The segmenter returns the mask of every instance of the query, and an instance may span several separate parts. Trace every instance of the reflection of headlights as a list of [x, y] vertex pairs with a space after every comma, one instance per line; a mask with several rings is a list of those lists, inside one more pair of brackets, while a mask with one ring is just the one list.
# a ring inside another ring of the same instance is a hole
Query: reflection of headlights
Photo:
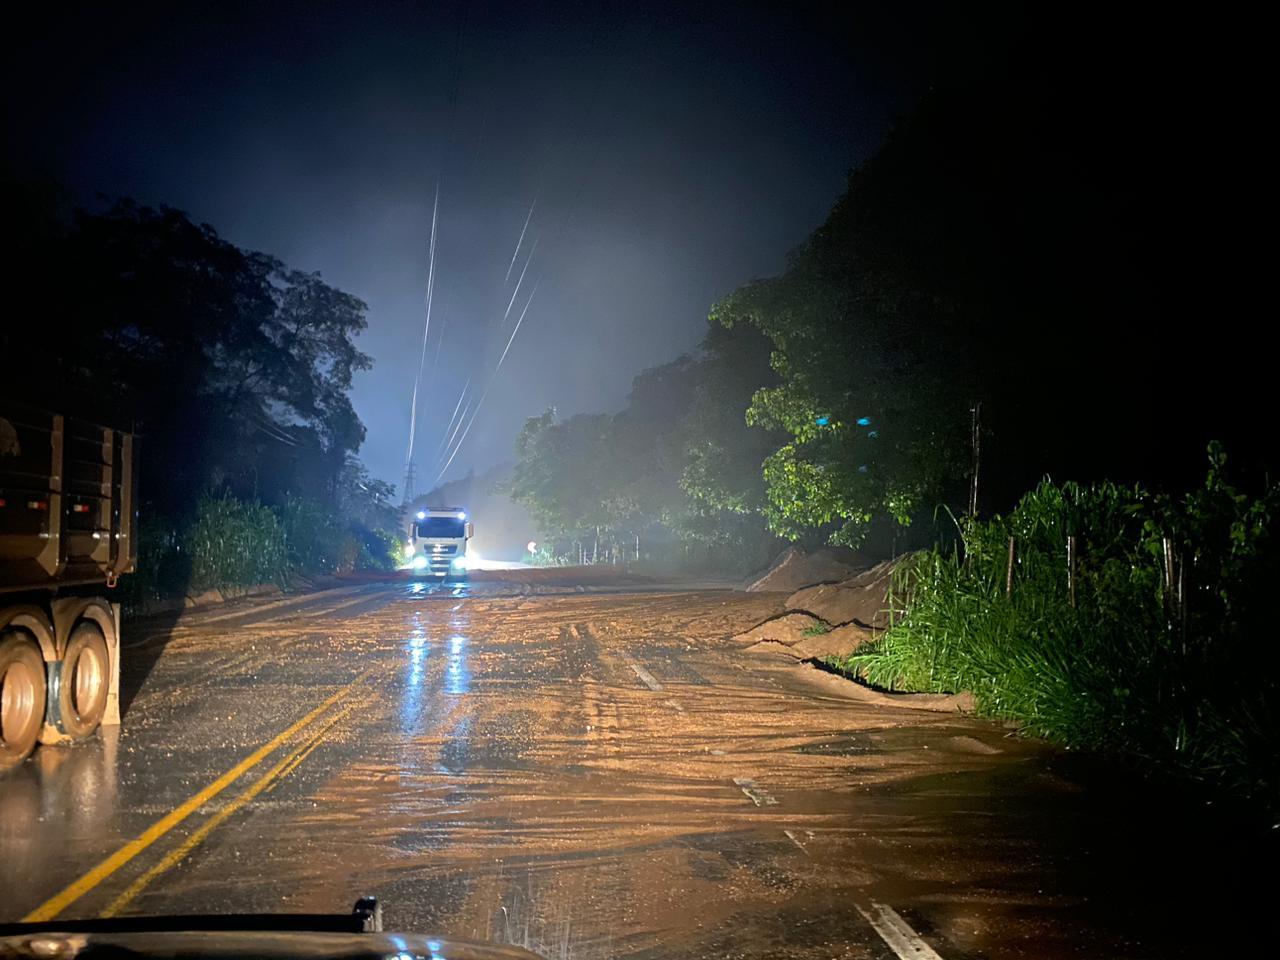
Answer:
[[467, 565], [467, 558], [463, 556], [453, 558], [451, 566], [456, 569], [466, 569]]
[[428, 565], [428, 561], [425, 556], [420, 554], [413, 557], [412, 566], [415, 570], [425, 569]]

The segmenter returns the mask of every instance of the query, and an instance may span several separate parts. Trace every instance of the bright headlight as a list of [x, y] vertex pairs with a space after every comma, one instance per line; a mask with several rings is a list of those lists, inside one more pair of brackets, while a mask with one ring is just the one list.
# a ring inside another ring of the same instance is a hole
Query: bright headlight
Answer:
[[416, 555], [412, 561], [412, 567], [416, 570], [425, 569], [428, 565], [428, 559], [423, 555]]
[[404, 551], [406, 558], [412, 558], [415, 552], [415, 549], [413, 545], [406, 545]]

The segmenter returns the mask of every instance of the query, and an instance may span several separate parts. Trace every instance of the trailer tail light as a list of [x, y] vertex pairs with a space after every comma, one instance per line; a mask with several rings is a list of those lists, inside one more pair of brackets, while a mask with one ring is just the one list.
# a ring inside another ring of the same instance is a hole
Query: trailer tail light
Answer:
[[48, 501], [32, 500], [27, 502], [28, 509], [35, 510], [48, 510]]
[[5, 498], [1, 497], [0, 498], [0, 508], [6, 507], [7, 503], [7, 502]]
[[72, 508], [73, 512], [78, 513], [87, 513], [91, 510], [88, 504], [74, 504]]

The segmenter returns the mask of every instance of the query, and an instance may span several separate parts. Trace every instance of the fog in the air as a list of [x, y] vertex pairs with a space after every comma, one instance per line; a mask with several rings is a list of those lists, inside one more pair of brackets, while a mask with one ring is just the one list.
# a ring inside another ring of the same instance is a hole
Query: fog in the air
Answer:
[[8, 108], [26, 136], [13, 152], [13, 167], [53, 175], [84, 202], [121, 195], [182, 208], [239, 246], [267, 251], [367, 301], [369, 326], [358, 342], [374, 364], [357, 376], [352, 398], [369, 432], [360, 455], [374, 474], [401, 486], [426, 312], [432, 214], [438, 187], [434, 287], [413, 450], [419, 493], [439, 477], [448, 422], [465, 410], [467, 436], [445, 473], [448, 479], [504, 461], [523, 419], [553, 405], [561, 415], [618, 408], [637, 372], [696, 346], [710, 305], [745, 280], [780, 270], [786, 252], [823, 219], [849, 168], [870, 154], [916, 90], [921, 37], [902, 55], [907, 15], [853, 18], [835, 32], [827, 15], [768, 12], [739, 4], [668, 14], [625, 7], [441, 4], [332, 9], [321, 5], [221, 8], [200, 14], [82, 11], [30, 23], [9, 71], [32, 89]]

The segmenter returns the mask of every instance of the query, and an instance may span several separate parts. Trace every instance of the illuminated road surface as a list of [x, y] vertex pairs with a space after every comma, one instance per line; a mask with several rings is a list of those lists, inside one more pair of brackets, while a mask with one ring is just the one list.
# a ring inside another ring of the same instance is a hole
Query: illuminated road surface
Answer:
[[0, 918], [215, 911], [345, 911], [358, 894], [381, 898], [389, 927], [518, 942], [552, 957], [1039, 957], [1202, 956], [1260, 931], [1212, 918], [1228, 875], [1201, 884], [1194, 831], [1076, 762], [984, 722], [851, 698], [845, 682], [785, 658], [743, 654], [728, 637], [781, 609], [781, 596], [642, 588], [607, 576], [566, 581], [532, 570], [522, 582], [365, 584], [301, 598], [130, 625], [124, 726], [75, 749], [46, 749], [0, 782]]

